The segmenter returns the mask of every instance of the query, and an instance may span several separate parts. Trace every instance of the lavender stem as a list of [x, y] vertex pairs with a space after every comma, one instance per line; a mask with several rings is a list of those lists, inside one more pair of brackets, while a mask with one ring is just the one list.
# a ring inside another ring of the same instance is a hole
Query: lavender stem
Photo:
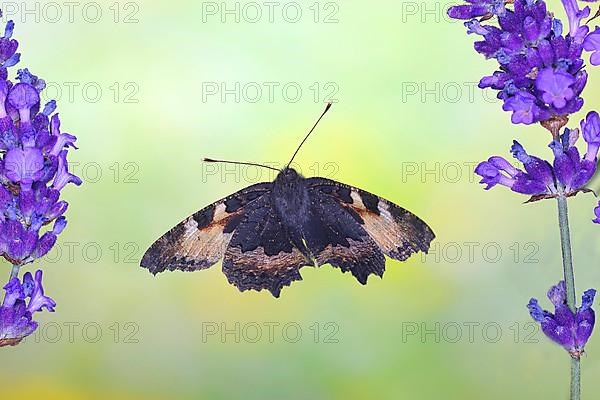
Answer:
[[[562, 253], [564, 277], [566, 286], [567, 296], [567, 304], [573, 313], [576, 314], [576, 302], [575, 287], [573, 263], [572, 258], [568, 212], [567, 198], [564, 196], [557, 197], [558, 207], [558, 214]], [[570, 400], [580, 400], [580, 362], [579, 358], [573, 357], [571, 360], [571, 373]]]
[[20, 267], [19, 265], [13, 265], [11, 272], [10, 278], [9, 280], [10, 282], [13, 278], [17, 278], [19, 273]]

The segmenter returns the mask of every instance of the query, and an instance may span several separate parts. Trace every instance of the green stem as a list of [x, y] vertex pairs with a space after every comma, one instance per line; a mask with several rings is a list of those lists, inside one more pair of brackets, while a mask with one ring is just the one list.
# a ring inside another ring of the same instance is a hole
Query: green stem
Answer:
[[558, 203], [559, 225], [561, 237], [561, 241], [563, 264], [564, 276], [567, 294], [567, 304], [573, 313], [576, 313], [576, 300], [574, 276], [569, 225], [567, 199], [563, 196], [557, 197]]
[[14, 278], [18, 277], [19, 269], [20, 271], [20, 266], [18, 265], [13, 265], [9, 281], [13, 279]]
[[[567, 298], [567, 304], [573, 313], [576, 314], [576, 300], [574, 274], [572, 256], [568, 215], [568, 210], [567, 199], [564, 195], [557, 198], [558, 202], [559, 230], [560, 229], [563, 266], [564, 278], [566, 286]], [[579, 356], [572, 356], [571, 363], [571, 373], [570, 400], [580, 400], [580, 361]]]
[[580, 372], [581, 374], [580, 365], [580, 359], [572, 357], [571, 360], [571, 374], [570, 397], [571, 400], [580, 400], [580, 389], [581, 391], [580, 384], [581, 379]]

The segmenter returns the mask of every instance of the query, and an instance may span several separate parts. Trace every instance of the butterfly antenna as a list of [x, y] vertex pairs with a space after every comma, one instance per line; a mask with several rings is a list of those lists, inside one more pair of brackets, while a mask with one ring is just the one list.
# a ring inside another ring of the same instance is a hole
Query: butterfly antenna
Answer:
[[223, 160], [219, 160], [208, 158], [204, 158], [203, 161], [209, 163], [223, 163], [230, 164], [243, 165], [260, 167], [270, 169], [275, 171], [280, 172], [280, 170], [276, 168], [265, 165], [254, 163], [244, 162], [240, 162]]
[[299, 151], [306, 141], [316, 128], [325, 115], [330, 109], [333, 103], [329, 102], [326, 107], [325, 109], [317, 121], [309, 132], [300, 144], [293, 155], [291, 159], [287, 165], [286, 169], [289, 168], [289, 167], [295, 158]]

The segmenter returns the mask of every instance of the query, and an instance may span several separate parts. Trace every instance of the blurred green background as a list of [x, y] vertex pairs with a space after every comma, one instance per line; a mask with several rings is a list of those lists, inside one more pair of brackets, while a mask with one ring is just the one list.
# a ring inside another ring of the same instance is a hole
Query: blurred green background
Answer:
[[[239, 398], [334, 399], [446, 399], [567, 398], [569, 363], [567, 353], [545, 340], [530, 321], [525, 305], [533, 295], [548, 307], [544, 292], [562, 277], [555, 202], [522, 205], [523, 198], [504, 189], [485, 193], [472, 175], [473, 164], [493, 154], [507, 155], [512, 139], [517, 137], [531, 152], [549, 157], [549, 135], [538, 127], [513, 127], [493, 95], [474, 88], [477, 81], [496, 67], [475, 53], [462, 25], [444, 17], [449, 2], [398, 1], [276, 2], [122, 1], [90, 2], [4, 2], [5, 19], [14, 18], [24, 66], [48, 80], [48, 96], [57, 97], [64, 130], [77, 135], [80, 150], [71, 153], [72, 169], [87, 182], [81, 188], [69, 187], [63, 194], [70, 203], [69, 224], [55, 249], [38, 266], [45, 269], [45, 291], [59, 303], [56, 314], [39, 313], [40, 331], [18, 347], [1, 350], [0, 385], [3, 399], [86, 399]], [[277, 301], [266, 292], [237, 292], [217, 267], [198, 273], [165, 273], [155, 278], [137, 265], [145, 249], [166, 230], [205, 205], [247, 185], [274, 177], [256, 169], [202, 165], [202, 156], [284, 164], [327, 100], [337, 100], [333, 109], [299, 155], [295, 165], [306, 175], [325, 175], [387, 197], [423, 217], [438, 234], [430, 255], [400, 263], [388, 260], [385, 279], [371, 278], [367, 287], [331, 267], [302, 269], [303, 280], [286, 289]], [[591, 225], [593, 197], [587, 194], [570, 200], [578, 291], [600, 286], [600, 227]], [[593, 399], [600, 390], [600, 340], [596, 334], [583, 361], [584, 397]], [[591, 69], [585, 112], [599, 103], [600, 74]], [[550, 5], [563, 15], [557, 0]]]

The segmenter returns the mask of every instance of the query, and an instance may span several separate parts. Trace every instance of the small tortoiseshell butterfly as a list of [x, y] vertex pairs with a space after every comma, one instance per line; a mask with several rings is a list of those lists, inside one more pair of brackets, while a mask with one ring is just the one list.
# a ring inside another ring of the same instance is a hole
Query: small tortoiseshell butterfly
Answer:
[[[328, 104], [326, 109], [297, 149], [287, 167], [280, 171], [273, 182], [254, 184], [210, 205], [187, 218], [156, 241], [143, 256], [141, 266], [155, 274], [168, 270], [196, 271], [209, 268], [223, 258], [222, 270], [230, 282], [241, 291], [267, 289], [278, 298], [282, 288], [302, 278], [299, 271], [302, 267], [329, 264], [351, 274], [364, 286], [371, 273], [382, 277], [385, 269], [385, 255], [396, 260], [404, 261], [414, 253], [421, 251], [427, 252], [435, 236], [429, 226], [415, 215], [393, 203], [363, 190], [331, 180], [317, 177], [305, 178], [289, 166], [301, 147], [332, 105]], [[231, 162], [205, 159], [208, 162]], [[235, 164], [258, 165], [250, 163]]]

